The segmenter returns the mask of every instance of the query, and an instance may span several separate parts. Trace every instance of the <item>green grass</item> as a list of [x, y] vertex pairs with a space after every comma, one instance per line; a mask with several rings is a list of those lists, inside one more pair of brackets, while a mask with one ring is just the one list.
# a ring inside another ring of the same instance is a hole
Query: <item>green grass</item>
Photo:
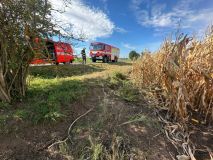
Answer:
[[11, 105], [9, 103], [3, 102], [0, 101], [0, 110], [3, 109], [9, 109]]
[[[74, 62], [78, 63], [82, 63], [83, 61], [81, 57], [77, 58], [76, 59], [75, 57]], [[86, 61], [88, 62], [86, 63], [91, 63], [92, 61], [90, 57], [87, 57]]]
[[103, 70], [102, 68], [94, 66], [89, 65], [85, 66], [80, 64], [76, 64], [72, 65], [66, 64], [65, 65], [61, 64], [60, 65], [42, 66], [38, 66], [30, 67], [29, 74], [34, 77], [38, 77], [46, 79], [59, 78], [65, 78], [70, 77], [83, 75], [88, 74], [95, 72], [98, 72]]
[[87, 93], [87, 86], [83, 80], [76, 80], [71, 76], [81, 75], [83, 70], [84, 75], [88, 73], [93, 72], [98, 69], [94, 67], [86, 67], [82, 65], [61, 65], [57, 66], [44, 66], [40, 67], [36, 66], [31, 68], [30, 73], [29, 80], [30, 84], [28, 88], [27, 96], [25, 100], [25, 108], [30, 112], [30, 116], [29, 116], [34, 123], [37, 123], [45, 121], [56, 121], [59, 119], [66, 117], [66, 111], [71, 104], [79, 99]]
[[18, 109], [14, 112], [13, 117], [19, 119], [24, 120], [28, 119], [28, 118], [30, 114], [30, 112], [25, 109]]
[[128, 102], [137, 102], [139, 99], [140, 94], [138, 90], [138, 89], [135, 88], [131, 82], [126, 81], [124, 82], [123, 82], [122, 86], [118, 89], [118, 93], [117, 94], [124, 100]]
[[41, 122], [46, 120], [55, 121], [65, 116], [65, 115], [62, 110], [63, 109], [61, 108], [66, 109], [66, 107], [70, 105], [81, 97], [84, 96], [87, 91], [87, 87], [86, 86], [82, 81], [78, 80], [71, 80], [68, 78], [64, 78], [58, 79], [60, 78], [51, 79], [33, 78], [29, 87], [29, 89], [27, 93], [27, 97], [25, 101], [27, 107], [24, 107], [31, 111], [31, 116], [30, 116], [35, 123]]
[[[84, 67], [83, 65], [74, 66], [68, 65], [62, 65], [58, 66], [48, 66], [38, 67], [38, 66], [30, 68], [30, 74], [28, 77], [28, 89], [26, 93], [26, 97], [21, 100], [23, 101], [17, 104], [15, 101], [14, 104], [9, 104], [1, 102], [0, 105], [0, 126], [4, 126], [8, 120], [13, 120], [13, 119], [17, 120], [28, 121], [37, 124], [37, 123], [55, 121], [62, 119], [66, 117], [66, 111], [71, 109], [72, 103], [80, 99], [86, 95], [88, 86], [86, 84], [83, 80], [77, 80], [73, 79], [72, 75], [81, 74]], [[85, 70], [88, 72], [92, 72], [96, 67], [89, 67]]]
[[[111, 63], [107, 64], [99, 63], [91, 63], [87, 65], [77, 64], [70, 65], [68, 64], [65, 65], [61, 64], [57, 66], [56, 65], [48, 66], [36, 66], [30, 67], [29, 71], [29, 75], [27, 79], [28, 88], [25, 96], [20, 103], [15, 101], [11, 104], [0, 102], [0, 126], [5, 126], [3, 125], [9, 124], [10, 121], [35, 123], [52, 122], [60, 120], [65, 118], [72, 108], [72, 105], [74, 102], [82, 100], [82, 97], [86, 96], [88, 92], [88, 88], [92, 85], [96, 85], [96, 79], [102, 79], [113, 73], [118, 71], [122, 72], [126, 72], [130, 68], [129, 63], [121, 62], [117, 63]], [[115, 73], [115, 81], [121, 80], [122, 82], [126, 77], [119, 73]]]
[[140, 94], [138, 89], [136, 88], [135, 87], [130, 80], [128, 80], [127, 76], [119, 72], [115, 72], [108, 80], [108, 86], [113, 89], [115, 90], [115, 94], [119, 96], [122, 99], [128, 102], [137, 102], [139, 100]]

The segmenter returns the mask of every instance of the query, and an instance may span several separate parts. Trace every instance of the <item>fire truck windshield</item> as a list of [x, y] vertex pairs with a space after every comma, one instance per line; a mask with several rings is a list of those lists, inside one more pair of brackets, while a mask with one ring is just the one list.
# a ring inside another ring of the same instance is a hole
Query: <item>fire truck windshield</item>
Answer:
[[92, 45], [91, 44], [90, 49], [95, 51], [102, 50], [104, 49], [104, 45], [102, 44], [95, 44], [97, 45]]

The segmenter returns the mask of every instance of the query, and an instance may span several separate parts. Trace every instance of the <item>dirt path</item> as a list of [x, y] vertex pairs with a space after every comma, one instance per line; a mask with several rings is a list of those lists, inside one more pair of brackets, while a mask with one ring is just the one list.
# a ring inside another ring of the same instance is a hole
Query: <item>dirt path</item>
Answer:
[[[150, 159], [154, 160], [159, 159], [166, 160], [170, 160], [172, 154], [174, 154], [172, 146], [166, 140], [162, 133], [160, 124], [158, 123], [152, 110], [145, 106], [146, 102], [136, 104], [127, 102], [115, 95], [113, 90], [108, 87], [100, 78], [106, 77], [116, 71], [123, 72], [129, 72], [132, 66], [123, 64], [121, 65], [105, 66], [105, 70], [85, 75], [73, 77], [75, 79], [87, 80], [89, 91], [87, 96], [70, 105], [66, 110], [66, 117], [61, 120], [54, 123], [45, 122], [34, 126], [31, 122], [15, 121], [9, 122], [14, 124], [7, 124], [12, 126], [16, 126], [18, 129], [5, 135], [0, 135], [0, 159], [17, 160], [45, 160], [49, 159], [53, 160], [68, 159], [129, 159], [141, 160]], [[96, 107], [93, 111], [81, 119], [73, 126], [71, 134], [71, 141], [57, 145], [49, 149], [47, 149], [49, 145], [59, 140], [63, 140], [67, 135], [67, 131], [69, 126], [76, 118], [84, 113], [92, 107]]]

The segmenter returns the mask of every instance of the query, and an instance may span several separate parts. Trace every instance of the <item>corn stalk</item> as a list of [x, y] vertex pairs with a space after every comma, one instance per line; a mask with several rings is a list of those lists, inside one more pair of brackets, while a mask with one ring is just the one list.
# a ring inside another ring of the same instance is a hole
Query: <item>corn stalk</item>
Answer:
[[148, 88], [154, 98], [159, 100], [158, 106], [167, 107], [176, 119], [180, 119], [184, 122], [192, 119], [196, 119], [198, 123], [204, 123], [213, 121], [213, 32], [210, 32], [206, 38], [201, 41], [198, 41], [186, 35], [180, 34], [173, 43], [171, 40], [166, 40], [159, 51], [155, 54], [146, 54], [139, 60], [133, 65], [133, 73], [132, 75], [136, 85], [142, 90]]

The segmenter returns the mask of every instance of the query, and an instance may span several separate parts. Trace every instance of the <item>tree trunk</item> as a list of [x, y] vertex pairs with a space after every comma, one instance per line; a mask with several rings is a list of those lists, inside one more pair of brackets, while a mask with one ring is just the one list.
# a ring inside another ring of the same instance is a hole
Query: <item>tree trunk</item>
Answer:
[[3, 73], [3, 66], [0, 58], [0, 100], [7, 102], [10, 102], [11, 100], [10, 93], [9, 95], [8, 91], [5, 81]]

